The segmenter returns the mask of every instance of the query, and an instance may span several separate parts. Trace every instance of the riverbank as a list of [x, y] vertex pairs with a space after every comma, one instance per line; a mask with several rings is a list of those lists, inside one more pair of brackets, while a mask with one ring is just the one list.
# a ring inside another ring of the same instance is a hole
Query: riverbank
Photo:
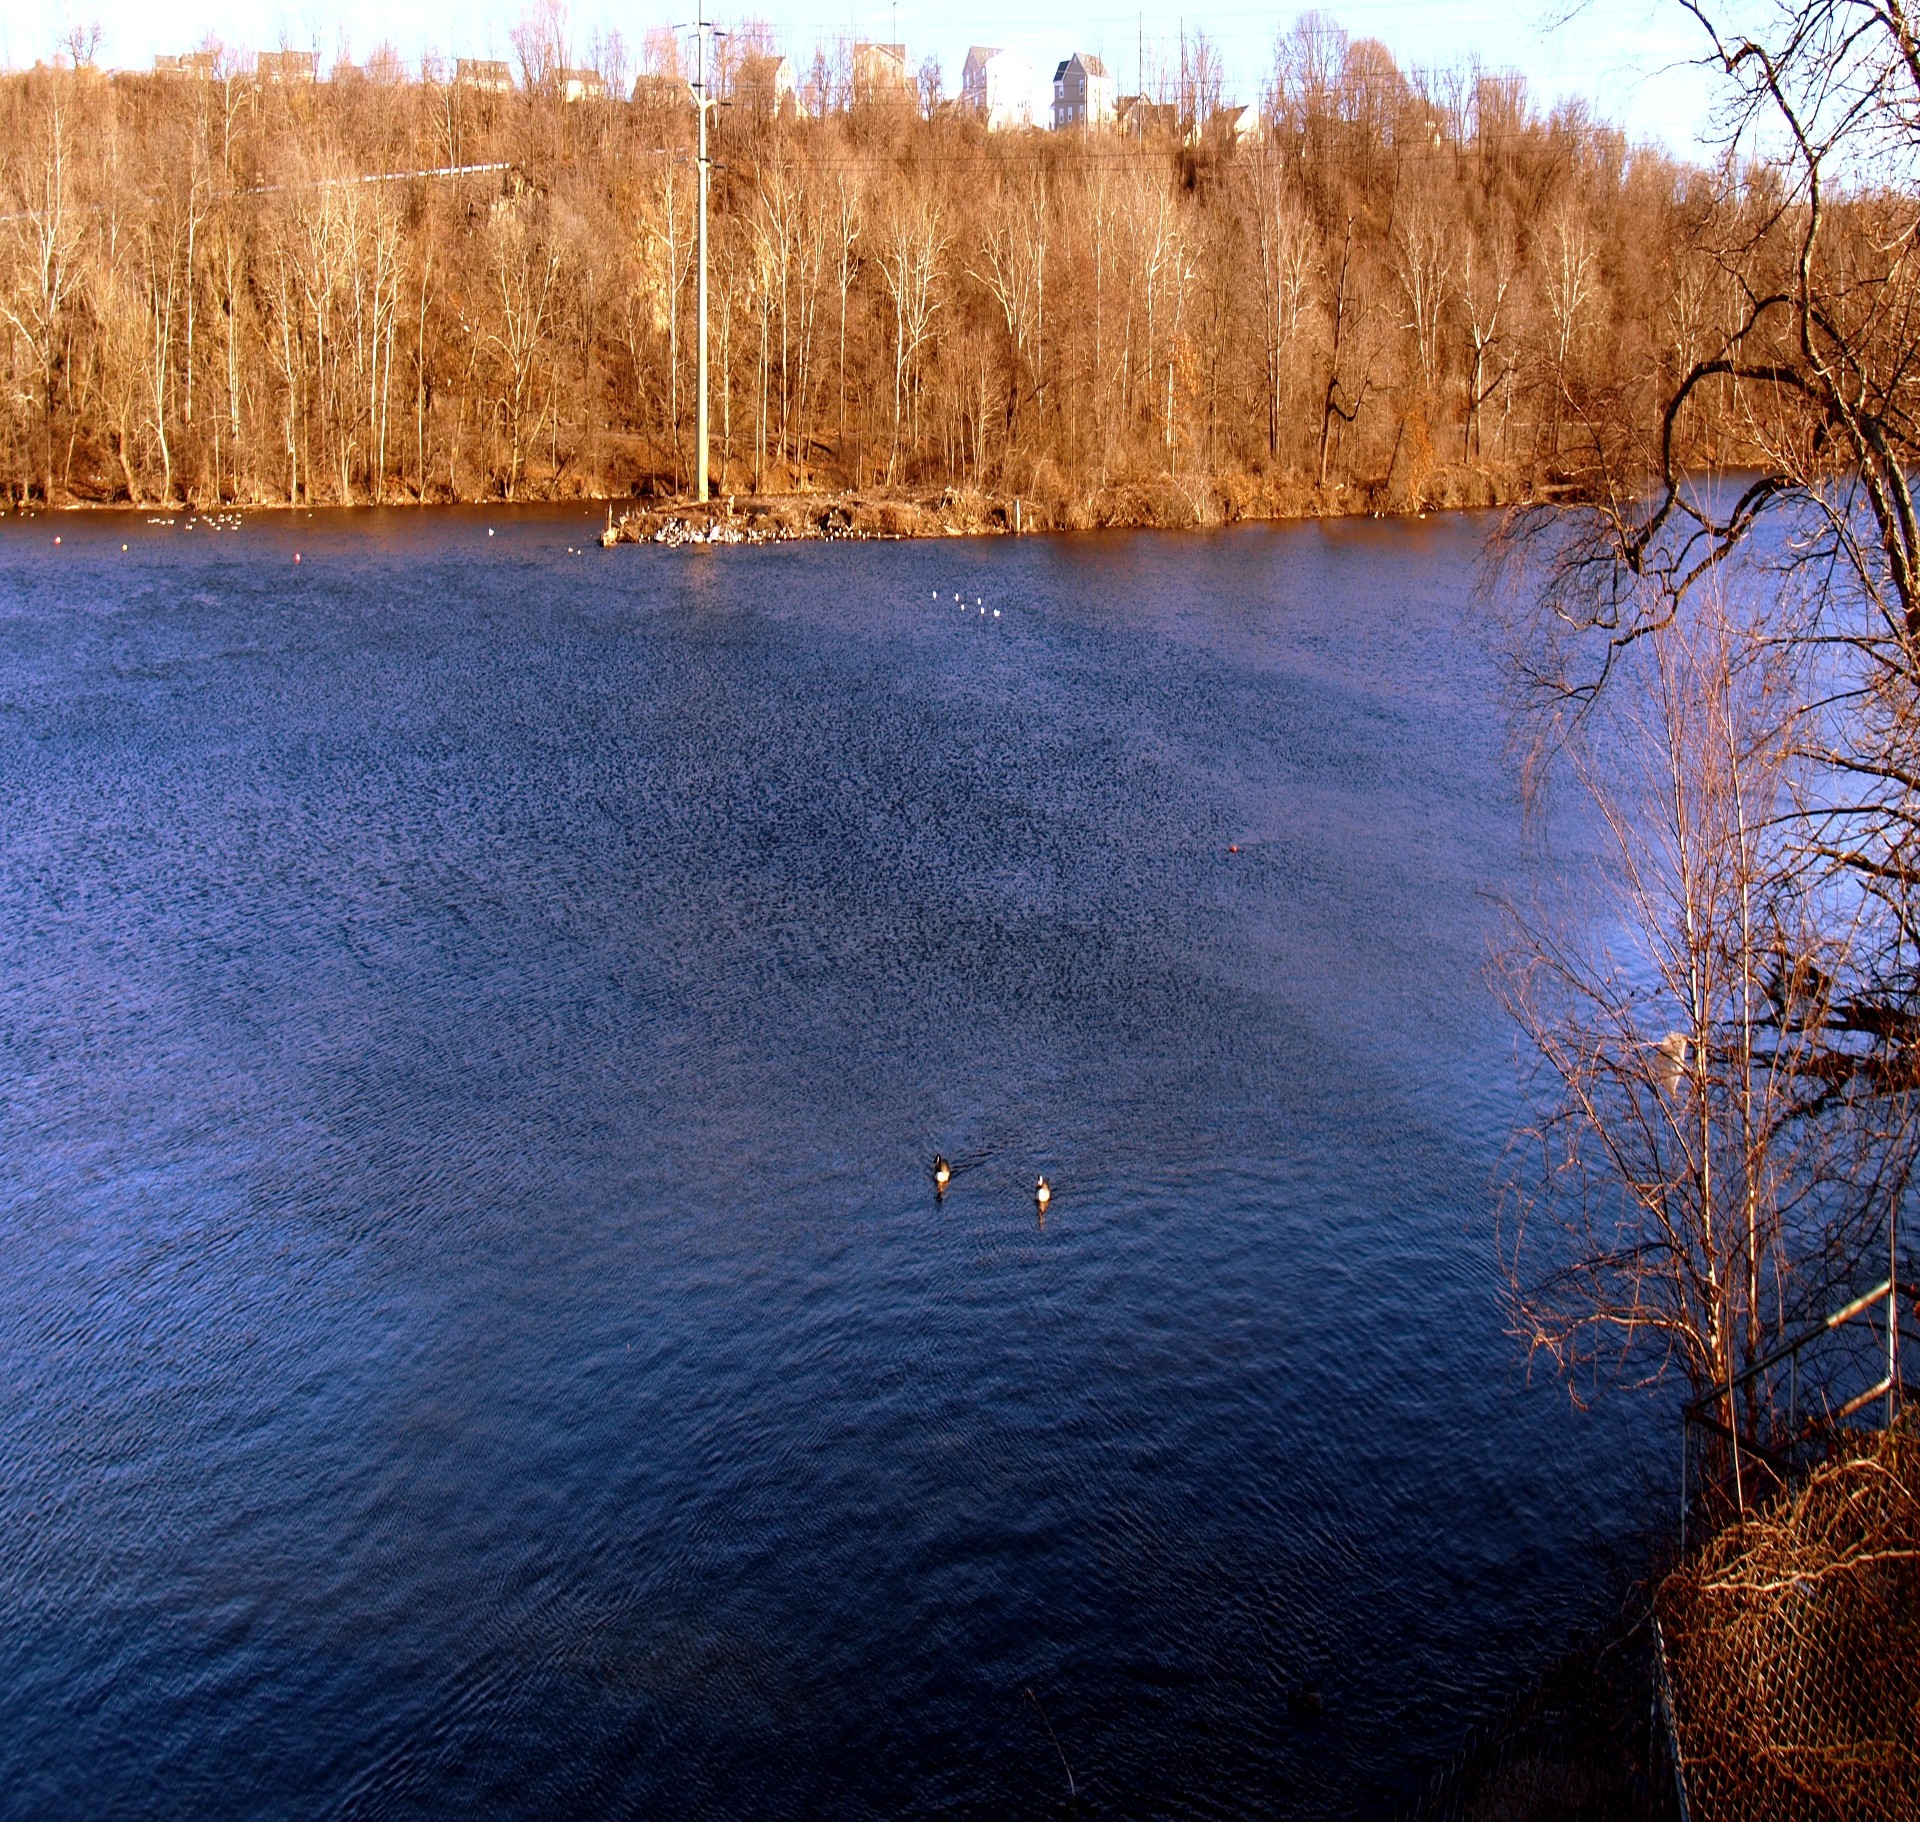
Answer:
[[1082, 492], [1061, 485], [1043, 469], [1022, 491], [894, 487], [727, 493], [702, 504], [685, 495], [606, 496], [585, 492], [547, 492], [516, 500], [439, 497], [349, 501], [186, 499], [169, 502], [71, 497], [0, 504], [0, 518], [122, 512], [159, 524], [179, 518], [209, 521], [253, 513], [580, 506], [607, 513], [602, 543], [733, 544], [814, 540], [896, 540], [1118, 529], [1207, 529], [1240, 522], [1285, 522], [1358, 517], [1419, 517], [1431, 512], [1496, 508], [1570, 495], [1569, 485], [1506, 467], [1452, 464], [1363, 484], [1335, 482], [1322, 486], [1291, 473], [1268, 476], [1232, 472], [1186, 477], [1164, 475], [1117, 481]]
[[651, 543], [668, 545], [907, 539], [1113, 529], [1199, 529], [1247, 521], [1286, 521], [1363, 516], [1420, 516], [1430, 511], [1501, 507], [1537, 497], [1539, 492], [1493, 470], [1460, 468], [1437, 471], [1418, 489], [1264, 483], [1245, 476], [1165, 477], [1113, 484], [1080, 498], [953, 489], [926, 492], [898, 489], [839, 492], [732, 494], [702, 504], [683, 498], [610, 511], [602, 544]]

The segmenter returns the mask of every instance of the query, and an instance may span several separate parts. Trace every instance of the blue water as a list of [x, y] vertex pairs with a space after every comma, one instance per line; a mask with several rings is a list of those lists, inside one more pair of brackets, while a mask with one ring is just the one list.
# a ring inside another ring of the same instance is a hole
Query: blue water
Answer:
[[[1484, 985], [1493, 895], [1533, 879], [1492, 658], [1469, 606], [1480, 521], [1049, 540], [601, 553], [578, 513], [0, 521], [0, 1811], [9, 1817], [1337, 1815], [1390, 1809], [1597, 1599], [1596, 1548], [1630, 1516], [1618, 1426], [1574, 1411], [1504, 1335], [1488, 1194], [1517, 1100], [1511, 1038]], [[944, 1204], [927, 1177], [936, 1149], [961, 1165]]]

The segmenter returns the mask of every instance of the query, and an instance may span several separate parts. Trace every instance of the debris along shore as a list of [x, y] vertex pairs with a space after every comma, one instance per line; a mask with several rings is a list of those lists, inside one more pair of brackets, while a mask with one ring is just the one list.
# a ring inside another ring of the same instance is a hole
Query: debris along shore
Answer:
[[923, 494], [895, 491], [727, 495], [703, 504], [681, 499], [628, 508], [616, 518], [611, 506], [602, 544], [651, 543], [677, 547], [698, 544], [755, 544], [803, 540], [905, 539], [1127, 528], [1198, 529], [1237, 522], [1379, 515], [1508, 505], [1532, 492], [1507, 475], [1478, 470], [1440, 470], [1419, 490], [1248, 484], [1243, 477], [1198, 478], [1188, 483], [1163, 478], [1109, 486], [1081, 501], [953, 489]]
[[837, 494], [797, 494], [719, 498], [706, 503], [683, 501], [611, 515], [600, 542], [609, 548], [618, 543], [656, 543], [674, 547], [697, 544], [755, 544], [784, 541], [898, 539], [1007, 533], [1035, 527], [1022, 503], [951, 491], [925, 499], [905, 495]]

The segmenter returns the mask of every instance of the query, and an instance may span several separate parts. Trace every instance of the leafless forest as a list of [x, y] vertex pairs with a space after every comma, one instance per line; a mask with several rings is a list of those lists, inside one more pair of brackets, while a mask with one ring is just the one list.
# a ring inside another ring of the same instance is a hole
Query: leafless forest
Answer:
[[[1309, 18], [1281, 40], [1255, 132], [1227, 133], [1206, 59], [1143, 133], [989, 133], [927, 80], [887, 97], [855, 94], [849, 56], [816, 58], [793, 110], [768, 108], [736, 74], [753, 34], [733, 39], [733, 103], [714, 114], [714, 472], [721, 491], [890, 486], [1024, 495], [1059, 523], [1415, 506], [1578, 493], [1618, 460], [1620, 438], [1654, 444], [1660, 403], [1737, 319], [1742, 298], [1725, 260], [1765, 178], [1682, 165], [1571, 109], [1541, 117], [1515, 78], [1402, 72], [1383, 47]], [[673, 493], [691, 479], [695, 173], [685, 84], [610, 69], [607, 98], [568, 96], [558, 49], [527, 31], [507, 94], [384, 58], [323, 83], [260, 82], [251, 60], [215, 55], [195, 73], [112, 75], [68, 64], [0, 77], [0, 483], [15, 501], [361, 502]], [[1688, 460], [1737, 460], [1743, 441], [1729, 411], [1692, 410]]]
[[[1920, 359], [1919, 50], [1903, 8], [1803, 0], [1763, 18], [1695, 5], [1741, 192], [1714, 205], [1703, 230], [1741, 304], [1670, 387], [1653, 472], [1628, 416], [1589, 443], [1605, 477], [1574, 504], [1523, 509], [1507, 525], [1528, 630], [1516, 649], [1539, 711], [1542, 763], [1571, 776], [1604, 830], [1607, 913], [1564, 924], [1542, 906], [1515, 907], [1504, 991], [1539, 1064], [1540, 1114], [1518, 1147], [1508, 1211], [1519, 1331], [1573, 1376], [1684, 1374], [1735, 1511], [1799, 1473], [1810, 1434], [1865, 1409], [1894, 1419], [1915, 1270], [1910, 1209], [1920, 1147], [1920, 430], [1913, 408]], [[1684, 463], [1690, 425], [1737, 429], [1740, 470], [1702, 486]], [[1857, 1357], [1836, 1336], [1869, 1307], [1881, 1327]]]

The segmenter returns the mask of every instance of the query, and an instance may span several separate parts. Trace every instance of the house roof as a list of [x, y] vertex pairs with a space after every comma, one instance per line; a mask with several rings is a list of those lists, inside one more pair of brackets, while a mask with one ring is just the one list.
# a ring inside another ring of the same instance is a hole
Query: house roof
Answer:
[[1101, 59], [1095, 55], [1077, 52], [1057, 65], [1054, 78], [1056, 82], [1064, 79], [1069, 68], [1077, 63], [1086, 76], [1106, 79], [1108, 74]]
[[682, 77], [653, 73], [642, 73], [635, 78], [631, 95], [635, 102], [666, 102], [684, 104], [690, 103], [691, 97], [686, 81]]

